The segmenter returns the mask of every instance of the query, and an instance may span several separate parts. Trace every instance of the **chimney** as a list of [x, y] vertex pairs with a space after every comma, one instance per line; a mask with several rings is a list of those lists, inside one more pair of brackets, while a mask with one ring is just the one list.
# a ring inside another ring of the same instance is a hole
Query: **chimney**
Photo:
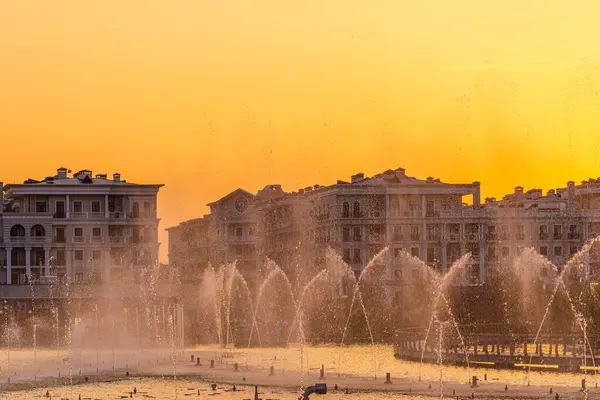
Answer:
[[113, 176], [113, 181], [115, 182], [119, 182], [121, 181], [121, 177], [120, 173], [114, 173]]
[[351, 177], [351, 183], [354, 183], [359, 182], [364, 180], [364, 173], [358, 173], [352, 176]]
[[57, 175], [58, 179], [66, 179], [67, 177], [68, 170], [65, 168], [62, 167], [57, 169]]
[[571, 206], [572, 206], [572, 202], [574, 201], [575, 193], [575, 183], [574, 181], [570, 181], [568, 182], [567, 183], [567, 195], [568, 205]]
[[427, 183], [433, 183], [434, 179], [433, 177], [427, 177]]
[[473, 206], [475, 207], [479, 207], [480, 205], [480, 195], [481, 197], [480, 190], [480, 182], [478, 181], [474, 181], [472, 184], [472, 185], [475, 189], [475, 193], [473, 195]]
[[107, 176], [106, 174], [96, 174], [96, 179], [102, 179], [106, 180]]

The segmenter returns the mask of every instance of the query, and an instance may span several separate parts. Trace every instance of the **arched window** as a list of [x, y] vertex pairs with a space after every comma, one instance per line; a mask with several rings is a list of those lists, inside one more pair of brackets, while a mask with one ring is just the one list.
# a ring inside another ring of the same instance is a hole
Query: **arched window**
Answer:
[[350, 207], [348, 202], [344, 202], [343, 205], [342, 217], [345, 218], [349, 218], [350, 214]]
[[144, 202], [144, 217], [148, 218], [152, 216], [152, 207], [150, 202]]
[[355, 218], [359, 218], [361, 217], [360, 204], [358, 201], [355, 201], [353, 204], [353, 217]]
[[44, 227], [38, 224], [35, 224], [31, 229], [31, 237], [44, 237], [45, 235], [45, 231]]
[[25, 235], [25, 229], [22, 225], [16, 224], [18, 225], [14, 225], [11, 227], [10, 236], [13, 237], [24, 237]]
[[132, 214], [133, 218], [139, 218], [139, 204], [136, 202], [134, 202], [132, 208]]

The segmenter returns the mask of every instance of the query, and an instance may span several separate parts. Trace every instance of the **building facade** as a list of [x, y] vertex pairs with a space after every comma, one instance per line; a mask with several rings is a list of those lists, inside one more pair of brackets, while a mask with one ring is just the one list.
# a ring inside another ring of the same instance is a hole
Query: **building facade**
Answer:
[[[470, 252], [473, 260], [459, 271], [455, 285], [479, 285], [485, 281], [487, 269], [511, 261], [523, 248], [531, 247], [560, 267], [589, 240], [600, 235], [600, 179], [591, 179], [578, 185], [570, 181], [565, 188], [553, 189], [544, 194], [538, 188], [525, 192], [521, 186], [498, 201], [494, 198], [480, 199], [480, 183], [450, 184], [433, 178], [419, 179], [407, 175], [404, 169], [398, 168], [367, 177], [360, 173], [330, 186], [317, 185], [287, 193], [278, 185], [269, 185], [255, 195], [239, 189], [210, 205], [212, 213], [199, 220], [192, 220], [169, 229], [169, 259], [176, 265], [186, 264], [188, 273], [199, 278], [208, 261], [214, 264], [237, 260], [244, 275], [254, 282], [265, 257], [272, 259], [286, 271], [289, 277], [304, 280], [324, 266], [327, 249], [332, 248], [359, 274], [376, 254], [386, 247], [390, 250], [380, 262], [385, 264], [391, 294], [399, 293], [402, 286], [423, 278], [428, 271], [415, 263], [403, 263], [403, 254], [408, 253], [442, 273], [446, 272], [457, 259]], [[589, 278], [600, 278], [600, 257], [593, 247], [589, 257]], [[181, 241], [182, 232], [194, 241]], [[542, 270], [541, 274], [550, 276], [553, 272]]]
[[121, 280], [135, 272], [136, 267], [152, 265], [158, 261], [158, 241], [157, 194], [162, 184], [134, 184], [121, 179], [120, 174], [116, 173], [110, 178], [103, 174], [92, 175], [92, 171], [84, 170], [75, 173], [70, 177], [67, 168], [58, 168], [57, 174], [38, 181], [29, 179], [22, 184], [3, 185], [0, 214], [0, 285], [22, 285], [32, 283], [43, 283], [51, 277], [55, 280], [76, 283], [107, 283]]

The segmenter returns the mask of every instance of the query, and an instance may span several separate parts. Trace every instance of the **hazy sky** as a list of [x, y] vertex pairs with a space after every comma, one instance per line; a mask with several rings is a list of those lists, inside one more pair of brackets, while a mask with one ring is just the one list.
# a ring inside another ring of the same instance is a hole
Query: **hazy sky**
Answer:
[[[61, 166], [77, 170], [87, 168], [99, 173], [120, 172], [129, 181], [166, 183], [159, 197], [161, 229], [207, 212], [205, 204], [240, 186], [253, 192], [269, 183], [281, 183], [288, 191], [314, 184], [329, 184], [357, 172], [371, 174], [403, 166], [409, 175], [438, 177], [449, 182], [482, 181], [483, 196], [499, 196], [517, 186], [550, 188], [600, 175], [600, 30], [598, 1], [507, 0], [501, 1], [461, 0], [189, 0], [88, 0], [54, 1], [0, 0], [0, 180], [8, 183], [47, 176]], [[162, 232], [161, 259], [166, 262], [166, 233]]]

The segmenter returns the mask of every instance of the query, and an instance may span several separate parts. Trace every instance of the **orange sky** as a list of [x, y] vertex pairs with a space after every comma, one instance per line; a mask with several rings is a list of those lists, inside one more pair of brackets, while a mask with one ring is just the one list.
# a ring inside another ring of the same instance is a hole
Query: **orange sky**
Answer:
[[[301, 0], [170, 0], [58, 0], [54, 1], [0, 0], [0, 179], [6, 183], [44, 177], [60, 166], [110, 173], [118, 171], [129, 181], [166, 183], [159, 200], [162, 229], [206, 212], [205, 204], [240, 186], [254, 192], [268, 183], [280, 183], [290, 190], [318, 183], [327, 184], [361, 171], [370, 174], [403, 165], [409, 174], [455, 182], [482, 181], [483, 196], [500, 195], [519, 185], [545, 189], [600, 175], [600, 25], [600, 1], [509, 0], [493, 2], [477, 0]], [[161, 259], [166, 262], [166, 235], [162, 233]]]

